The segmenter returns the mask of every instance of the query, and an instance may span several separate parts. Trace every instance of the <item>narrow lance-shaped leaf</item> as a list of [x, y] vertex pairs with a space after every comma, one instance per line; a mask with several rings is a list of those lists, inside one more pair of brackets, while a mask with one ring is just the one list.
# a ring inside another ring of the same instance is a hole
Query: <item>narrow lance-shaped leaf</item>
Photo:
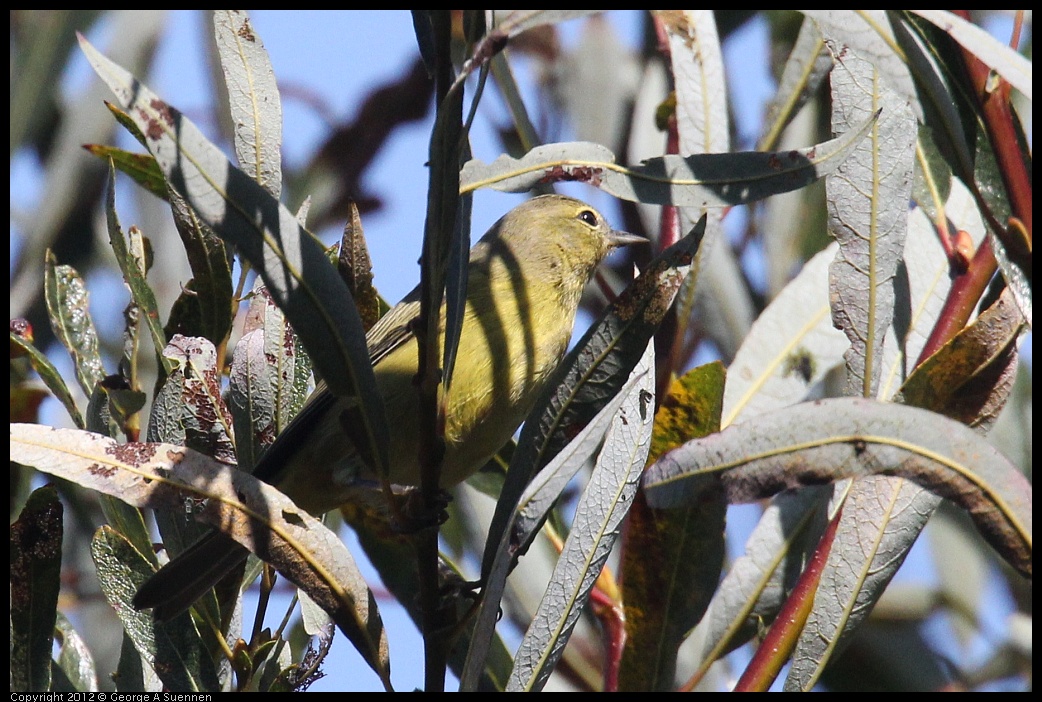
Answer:
[[57, 659], [57, 664], [69, 680], [72, 688], [78, 691], [95, 693], [99, 691], [97, 671], [90, 648], [82, 635], [76, 631], [71, 621], [63, 614], [58, 611], [55, 627], [55, 632], [60, 644], [60, 648]]
[[1017, 363], [1016, 343], [1025, 322], [1012, 297], [1011, 291], [1007, 287], [995, 303], [981, 314], [975, 321], [917, 367], [915, 371], [901, 388], [900, 396], [904, 403], [934, 410], [984, 432], [994, 423], [1010, 392]]
[[53, 485], [33, 491], [10, 531], [10, 681], [12, 692], [41, 692], [51, 689], [51, 653], [56, 610], [60, 586], [61, 554], [63, 535], [63, 508]]
[[768, 126], [757, 145], [759, 150], [767, 150], [775, 148], [786, 126], [791, 122], [802, 107], [816, 92], [833, 67], [832, 59], [826, 49], [821, 33], [813, 22], [805, 22], [801, 24], [799, 33], [783, 69], [775, 96], [768, 106], [764, 122]]
[[[842, 513], [830, 524], [835, 530], [812, 604], [792, 655], [792, 663], [784, 684], [785, 691], [810, 691], [832, 659], [839, 656], [871, 612], [875, 604], [904, 561], [916, 536], [924, 527], [940, 501], [939, 497], [909, 481], [880, 475], [862, 477], [853, 483], [842, 505]], [[821, 555], [824, 545], [817, 545], [812, 557]], [[822, 542], [829, 544], [827, 535]]]
[[298, 224], [295, 217], [252, 179], [230, 165], [225, 157], [191, 122], [120, 67], [107, 59], [81, 37], [79, 44], [93, 66], [146, 137], [147, 144], [173, 189], [182, 194], [200, 217], [222, 238], [235, 245], [262, 277], [278, 304], [285, 310], [332, 392], [339, 396], [357, 396], [362, 410], [359, 415], [368, 445], [359, 447], [378, 473], [386, 471], [388, 435], [381, 396], [377, 392], [359, 316], [353, 304], [344, 304], [351, 297], [329, 262], [320, 243]]
[[[718, 588], [725, 554], [724, 531], [727, 506], [720, 495], [708, 495], [706, 499], [677, 510], [650, 510], [644, 495], [639, 493], [628, 518], [623, 548], [622, 599], [625, 606], [626, 639], [619, 672], [619, 690], [675, 690], [678, 649], [701, 618]], [[722, 363], [714, 362], [698, 367], [674, 380], [656, 413], [649, 462], [693, 437], [706, 435], [719, 430], [725, 373]]]
[[136, 650], [142, 661], [154, 661], [154, 669], [167, 690], [182, 692], [210, 692], [221, 690], [212, 660], [206, 655], [206, 648], [187, 614], [165, 626], [154, 621], [150, 612], [136, 611], [131, 602], [134, 592], [154, 571], [153, 566], [122, 534], [108, 526], [102, 526], [91, 539], [91, 556], [95, 566], [102, 592], [119, 617], [127, 637]]
[[79, 409], [63, 376], [42, 351], [18, 333], [11, 331], [9, 337], [12, 348], [16, 346], [27, 355], [32, 366], [48, 389], [63, 406], [75, 425], [79, 427], [85, 427], [85, 421]]
[[[134, 246], [133, 238], [129, 246], [121, 227], [115, 203], [115, 172], [110, 165], [109, 186], [106, 202], [106, 212], [109, 242], [134, 303], [142, 312], [146, 326], [152, 339], [157, 358], [165, 374], [172, 370], [172, 366], [162, 354], [162, 350], [166, 347], [166, 336], [161, 324], [157, 301], [154, 293], [146, 278], [146, 268], [142, 250]], [[138, 236], [139, 242], [143, 238]]]
[[[445, 303], [446, 315], [444, 344], [442, 366], [444, 373], [443, 381], [447, 392], [451, 382], [462, 331], [464, 312], [466, 307], [467, 275], [471, 237], [470, 233], [473, 196], [469, 194], [459, 196], [453, 234], [446, 266], [449, 274], [446, 278]], [[469, 156], [469, 146], [464, 139], [461, 147], [466, 149]]]
[[[451, 381], [453, 361], [462, 325], [466, 294], [466, 274], [467, 256], [459, 250], [469, 251], [469, 228], [462, 228], [459, 185], [460, 153], [468, 134], [462, 123], [463, 86], [459, 83], [444, 93], [438, 92], [437, 112], [429, 146], [429, 180], [420, 277], [420, 314], [422, 327], [416, 335], [421, 344], [419, 381], [422, 424], [421, 443], [435, 439], [437, 383], [444, 381], [446, 391]], [[447, 56], [448, 30], [444, 14], [433, 15], [435, 39], [440, 43], [435, 73], [438, 89], [450, 83], [452, 70], [442, 52]], [[423, 485], [437, 485], [437, 477], [428, 470], [436, 467], [429, 459], [435, 452], [431, 445], [423, 460]], [[444, 302], [446, 306], [444, 347], [440, 347], [440, 311]], [[446, 295], [446, 287], [456, 292]]]
[[240, 468], [252, 471], [263, 451], [299, 412], [306, 399], [311, 367], [310, 360], [261, 281], [257, 279], [246, 315], [242, 336], [233, 353], [228, 396], [229, 409], [233, 417], [236, 433], [236, 449]]
[[[830, 294], [834, 324], [845, 333], [852, 344], [846, 356], [848, 395], [878, 397], [898, 293], [898, 274], [906, 246], [917, 121], [905, 89], [906, 67], [894, 58], [889, 42], [879, 42], [881, 54], [866, 46], [849, 47], [835, 38], [840, 29], [830, 26], [822, 29], [837, 64], [830, 78], [833, 130], [839, 132], [872, 111], [883, 110], [869, 137], [840, 168], [826, 180], [830, 231], [841, 247], [830, 272]], [[815, 599], [792, 658], [800, 664], [790, 671], [786, 685], [805, 688], [857, 628], [883, 591], [940, 499], [896, 477], [854, 481], [836, 525], [819, 580], [827, 585], [833, 600]], [[860, 11], [869, 23], [885, 23], [885, 16], [876, 11]]]
[[832, 74], [833, 131], [840, 132], [882, 109], [880, 119], [874, 123], [869, 138], [857, 145], [853, 153], [827, 181], [830, 232], [841, 247], [830, 272], [830, 292], [834, 324], [846, 334], [852, 345], [847, 355], [847, 394], [868, 397], [876, 394], [882, 360], [883, 337], [891, 322], [894, 306], [894, 277], [902, 255], [906, 233], [914, 156], [916, 121], [904, 102], [889, 88], [878, 70], [848, 47], [837, 45], [826, 35], [826, 39], [838, 63]]
[[165, 179], [155, 160], [151, 155], [135, 153], [116, 147], [96, 144], [85, 144], [84, 149], [107, 162], [111, 161], [115, 169], [127, 175], [136, 183], [157, 197], [164, 200], [168, 198], [168, 191]]
[[[824, 592], [819, 593], [802, 632], [785, 685], [786, 690], [809, 690], [815, 685], [831, 657], [838, 656], [904, 560], [911, 546], [936, 508], [940, 498], [905, 480], [879, 477], [858, 480], [848, 496], [822, 578]], [[979, 418], [988, 423], [1007, 397], [1016, 356], [1013, 345], [1021, 319], [1006, 290], [1006, 305], [996, 305], [914, 372], [907, 383], [906, 401], [972, 425]], [[945, 373], [938, 376], [936, 369], [945, 366]]]
[[631, 373], [626, 385], [619, 392], [584, 428], [567, 446], [555, 455], [554, 459], [535, 476], [518, 501], [514, 519], [510, 529], [510, 541], [514, 544], [521, 544], [520, 550], [524, 551], [533, 542], [551, 510], [560, 498], [569, 483], [601, 446], [602, 440], [616, 413], [641, 379], [638, 374]]
[[[711, 496], [685, 508], [668, 512], [651, 510], [643, 493], [630, 516], [623, 574], [627, 638], [619, 678], [619, 690], [674, 690], [677, 648], [702, 615], [719, 580], [723, 557], [723, 530], [727, 504], [718, 496]], [[693, 155], [731, 152], [731, 135], [723, 54], [716, 19], [711, 9], [656, 11], [666, 28], [676, 104], [675, 115], [678, 153]], [[726, 357], [730, 357], [756, 315], [733, 251], [721, 241], [723, 209], [705, 211], [705, 242], [696, 255], [692, 272], [678, 294], [676, 340], [683, 340], [693, 319], [701, 318]], [[656, 417], [652, 449], [655, 458], [689, 438], [719, 430], [723, 375], [720, 367], [703, 367], [674, 382]], [[679, 207], [680, 229], [687, 229], [702, 212], [701, 207]], [[694, 398], [690, 387], [698, 376], [706, 395]]]
[[730, 134], [726, 95], [726, 85], [722, 49], [713, 13], [709, 10], [689, 10], [685, 11], [660, 11], [655, 14], [664, 24], [669, 44], [672, 71], [676, 85], [676, 117], [680, 154], [709, 154], [730, 150]]
[[368, 332], [380, 317], [381, 299], [373, 284], [372, 262], [368, 249], [357, 204], [352, 200], [349, 204], [349, 213], [341, 239], [338, 261], [338, 271], [350, 290], [361, 318], [364, 329]]
[[618, 535], [621, 522], [631, 507], [648, 453], [654, 416], [654, 343], [649, 341], [646, 351], [630, 375], [641, 378], [629, 392], [613, 420], [589, 482], [580, 496], [571, 529], [546, 591], [519, 647], [507, 691], [537, 691], [542, 689], [558, 661]]
[[[674, 85], [677, 152], [691, 158], [706, 155], [728, 154], [732, 151], [730, 121], [723, 53], [714, 15], [710, 9], [655, 12], [665, 28], [669, 44], [669, 56]], [[705, 245], [699, 248], [692, 269], [693, 274], [678, 294], [676, 340], [681, 341], [686, 337], [692, 320], [698, 317], [726, 360], [730, 359], [755, 317], [756, 311], [732, 246], [717, 243], [723, 235], [722, 208], [677, 207], [680, 231], [687, 231], [703, 213], [707, 218]], [[667, 154], [664, 159], [678, 158]]]
[[904, 477], [966, 509], [982, 534], [1010, 564], [1030, 578], [1032, 541], [1031, 488], [1019, 471], [980, 435], [958, 422], [919, 408], [858, 398], [837, 398], [806, 403], [760, 416], [755, 424], [735, 425], [715, 435], [691, 442], [661, 458], [646, 474], [645, 485], [650, 505], [663, 508], [684, 504], [705, 490], [722, 489], [731, 503], [763, 499], [783, 490], [868, 475]]
[[167, 443], [122, 443], [87, 432], [28, 424], [12, 424], [10, 446], [12, 460], [101, 493], [117, 497], [132, 506], [190, 514], [195, 519], [218, 528], [276, 568], [324, 608], [373, 669], [389, 685], [387, 666], [387, 641], [373, 595], [340, 538], [274, 488], [246, 474], [190, 449]]
[[723, 402], [721, 425], [725, 427], [764, 411], [786, 406], [805, 400], [813, 388], [823, 381], [828, 373], [842, 363], [844, 353], [849, 347], [846, 337], [832, 326], [828, 296], [828, 267], [836, 254], [836, 245], [832, 244], [807, 262], [799, 273], [775, 298], [755, 321], [729, 367]]
[[806, 186], [833, 171], [867, 133], [874, 121], [874, 116], [836, 138], [809, 148], [770, 153], [754, 152], [703, 154], [688, 156], [669, 155], [645, 160], [641, 165], [627, 168], [616, 163], [614, 154], [603, 146], [587, 142], [549, 144], [535, 148], [519, 159], [501, 156], [489, 165], [473, 159], [462, 170], [461, 190], [468, 192], [484, 187], [509, 192], [527, 191], [541, 184], [568, 181], [586, 182], [625, 200], [690, 207], [721, 207], [746, 203]]
[[69, 352], [75, 366], [76, 376], [81, 388], [88, 397], [92, 394], [95, 386], [105, 375], [100, 356], [98, 338], [89, 307], [89, 295], [84, 281], [77, 271], [70, 266], [58, 264], [52, 252], [48, 251], [46, 259], [44, 289], [49, 318], [56, 336]]
[[[894, 19], [894, 27], [920, 84], [926, 86], [923, 91], [931, 100], [930, 105], [942, 116], [928, 122], [943, 154], [961, 180], [971, 189], [990, 225], [987, 234], [996, 260], [1022, 312], [1030, 326], [1032, 311], [1028, 253], [1023, 245], [1031, 236], [1017, 236], [1006, 224], [1016, 208], [1010, 198], [1017, 200], [1017, 188], [1008, 193], [1005, 169], [998, 164], [1002, 156], [993, 150], [991, 141], [983, 136], [991, 131], [988, 126], [990, 120], [976, 95], [967, 93], [966, 57], [957, 50], [947, 50], [950, 43], [940, 28], [911, 12], [904, 12]], [[1002, 142], [1012, 144], [1014, 139]]]
[[621, 405], [641, 377], [632, 373], [621, 391], [602, 408], [535, 477], [526, 487], [506, 525], [507, 533], [502, 534], [494, 552], [494, 561], [485, 569], [481, 608], [478, 613], [461, 678], [461, 691], [475, 691], [482, 670], [488, 671], [488, 646], [475, 646], [473, 641], [486, 642], [492, 638], [500, 610], [499, 604], [505, 592], [507, 578], [513, 565], [512, 542], [521, 543], [523, 551], [532, 542], [554, 504], [568, 483], [602, 444], [604, 436]]
[[239, 464], [245, 469], [252, 472], [264, 450], [274, 439], [277, 434], [275, 416], [275, 398], [280, 384], [270, 371], [272, 366], [266, 352], [265, 336], [261, 330], [254, 330], [241, 337], [234, 350], [231, 367], [228, 400], [236, 435], [236, 451]]
[[429, 75], [433, 76], [436, 50], [431, 15], [433, 9], [426, 10], [411, 10], [413, 26], [420, 54]]
[[241, 168], [276, 198], [280, 196], [282, 184], [281, 162], [282, 124], [281, 101], [270, 60], [261, 40], [251, 25], [245, 11], [217, 10], [213, 19], [217, 50], [227, 86], [232, 120], [235, 130], [235, 151]]
[[999, 41], [985, 30], [965, 20], [949, 11], [941, 10], [911, 10], [946, 32], [957, 42], [969, 51], [1026, 96], [1028, 100], [1032, 100], [1033, 72], [1031, 60]]
[[171, 311], [166, 330], [168, 337], [178, 333], [189, 336], [201, 336], [211, 340], [215, 346], [222, 346], [230, 333], [234, 312], [239, 307], [233, 296], [232, 264], [229, 247], [199, 216], [178, 192], [171, 188], [168, 196], [175, 226], [183, 244], [193, 277], [186, 285]]
[[[847, 47], [875, 67], [906, 104], [914, 111], [917, 118], [922, 118], [922, 109], [915, 90], [915, 84], [905, 59], [894, 50], [896, 43], [884, 10], [800, 10], [804, 15], [816, 22], [821, 32], [827, 39], [831, 38], [836, 44]], [[832, 50], [834, 61], [837, 54]]]
[[760, 634], [762, 623], [773, 621], [800, 574], [818, 540], [815, 535], [821, 533], [827, 522], [828, 497], [831, 492], [831, 485], [778, 494], [773, 498], [745, 543], [744, 553], [734, 561], [719, 585], [701, 625], [706, 631], [698, 640], [699, 649], [694, 659], [700, 662], [693, 679], [702, 679], [712, 664], [729, 652]]
[[[924, 36], [915, 18], [905, 11], [889, 10], [888, 15], [895, 39], [904, 53], [906, 63], [915, 79], [924, 123], [928, 128], [929, 138], [936, 142], [940, 158], [969, 185], [973, 183], [973, 157], [967, 131], [964, 126], [962, 112], [972, 116], [973, 109], [967, 105], [969, 96], [963, 94], [950, 66], [945, 65], [946, 53], [939, 50], [938, 44]], [[960, 57], [957, 74], [963, 74], [962, 62]]]

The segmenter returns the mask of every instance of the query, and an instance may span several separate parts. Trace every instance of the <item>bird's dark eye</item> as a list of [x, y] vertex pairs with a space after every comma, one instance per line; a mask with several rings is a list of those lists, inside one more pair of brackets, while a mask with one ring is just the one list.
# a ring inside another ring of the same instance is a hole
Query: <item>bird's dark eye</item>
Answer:
[[597, 227], [598, 223], [597, 215], [593, 211], [589, 210], [583, 210], [578, 214], [578, 218], [585, 223], [593, 227]]

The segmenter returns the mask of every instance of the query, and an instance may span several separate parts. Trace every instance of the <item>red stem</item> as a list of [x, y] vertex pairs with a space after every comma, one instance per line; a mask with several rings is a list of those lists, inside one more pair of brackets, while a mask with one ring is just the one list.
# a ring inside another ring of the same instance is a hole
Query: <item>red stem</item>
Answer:
[[818, 546], [792, 592], [783, 605], [770, 629], [734, 688], [734, 692], [767, 691], [777, 676], [784, 663], [788, 661], [804, 627], [820, 585], [820, 581], [842, 512], [842, 505], [827, 527]]

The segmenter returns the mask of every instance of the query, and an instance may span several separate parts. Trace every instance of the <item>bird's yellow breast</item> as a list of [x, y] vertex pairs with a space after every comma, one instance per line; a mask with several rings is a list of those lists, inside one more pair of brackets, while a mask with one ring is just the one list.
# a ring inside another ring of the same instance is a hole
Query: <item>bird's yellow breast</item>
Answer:
[[[445, 401], [445, 431], [446, 451], [442, 466], [442, 486], [451, 486], [463, 480], [487, 461], [508, 439], [528, 414], [546, 380], [566, 350], [575, 313], [553, 301], [531, 299], [531, 291], [519, 284], [489, 286], [489, 271], [471, 268], [468, 297], [455, 366]], [[384, 401], [392, 434], [390, 461], [392, 483], [417, 484], [419, 473], [417, 437], [419, 421], [417, 391], [413, 383], [417, 367], [417, 348], [413, 339], [387, 355], [375, 366], [376, 380]], [[524, 276], [503, 276], [504, 261], [494, 260], [488, 263], [494, 280], [522, 280]]]

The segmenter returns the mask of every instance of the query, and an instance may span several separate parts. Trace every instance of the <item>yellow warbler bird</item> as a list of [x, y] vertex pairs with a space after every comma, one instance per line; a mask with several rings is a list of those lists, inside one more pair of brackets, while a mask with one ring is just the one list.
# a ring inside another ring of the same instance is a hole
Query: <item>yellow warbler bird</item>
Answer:
[[[525, 202], [498, 220], [470, 251], [466, 307], [451, 386], [445, 399], [444, 453], [440, 486], [450, 488], [480, 469], [509, 439], [528, 414], [545, 383], [566, 351], [582, 293], [602, 259], [614, 248], [645, 239], [613, 230], [598, 211], [577, 199], [548, 194]], [[320, 383], [302, 410], [262, 457], [253, 475], [277, 487], [303, 509], [320, 515], [347, 502], [362, 479], [375, 479], [350, 438], [352, 411], [348, 400], [334, 396]], [[413, 382], [418, 368], [418, 350], [408, 324], [420, 311], [415, 291], [371, 328], [367, 340], [376, 381], [394, 437], [389, 452], [389, 479], [392, 484], [418, 485], [420, 480], [418, 394]], [[187, 608], [248, 555], [246, 549], [216, 530], [172, 560], [140, 588], [133, 601], [137, 609], [153, 608], [156, 619], [168, 619]]]

